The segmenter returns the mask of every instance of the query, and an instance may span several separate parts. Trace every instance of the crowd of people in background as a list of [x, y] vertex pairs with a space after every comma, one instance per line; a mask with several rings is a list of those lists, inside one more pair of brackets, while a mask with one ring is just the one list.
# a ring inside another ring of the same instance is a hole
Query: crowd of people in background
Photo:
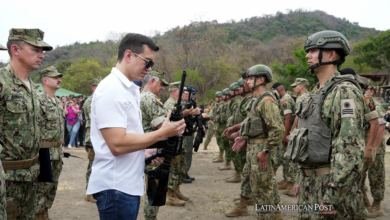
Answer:
[[86, 98], [81, 95], [77, 96], [69, 95], [68, 96], [56, 97], [61, 100], [61, 104], [62, 104], [65, 110], [64, 112], [65, 116], [64, 132], [64, 146], [68, 148], [73, 148], [84, 147], [85, 143], [85, 131], [86, 133], [85, 124], [85, 117], [84, 113], [83, 108], [84, 103], [87, 98]]

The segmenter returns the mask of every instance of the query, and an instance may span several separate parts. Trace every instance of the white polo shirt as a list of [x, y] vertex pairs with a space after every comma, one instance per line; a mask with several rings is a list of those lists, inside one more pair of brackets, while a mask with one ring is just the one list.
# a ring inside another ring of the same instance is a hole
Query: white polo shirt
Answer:
[[118, 69], [114, 67], [109, 75], [100, 82], [93, 95], [91, 111], [91, 122], [90, 135], [95, 153], [95, 158], [92, 167], [92, 172], [90, 177], [87, 191], [87, 195], [99, 192], [105, 190], [113, 189], [135, 196], [142, 196], [145, 188], [144, 171], [145, 150], [143, 150], [118, 156], [113, 156], [99, 129], [116, 127], [125, 128], [127, 133], [144, 134], [142, 123], [142, 115], [140, 109], [140, 100], [139, 87], [137, 86], [122, 74]]

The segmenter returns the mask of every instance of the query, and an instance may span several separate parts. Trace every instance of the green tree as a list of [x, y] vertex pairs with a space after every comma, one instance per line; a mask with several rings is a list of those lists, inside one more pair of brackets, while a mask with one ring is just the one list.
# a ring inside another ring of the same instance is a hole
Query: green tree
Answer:
[[[378, 36], [374, 37], [370, 35], [367, 35], [367, 41], [358, 43], [355, 45], [354, 50], [359, 56], [353, 59], [354, 63], [361, 65], [366, 65], [374, 69], [383, 70], [390, 74], [390, 30], [386, 30], [388, 31], [381, 32]], [[389, 84], [389, 77], [387, 77], [387, 84]]]
[[312, 73], [308, 70], [308, 66], [306, 57], [306, 53], [303, 48], [299, 50], [295, 51], [292, 52], [294, 56], [296, 59], [294, 63], [295, 64], [288, 64], [284, 66], [283, 65], [282, 63], [278, 62], [274, 62], [271, 66], [273, 70], [274, 73], [276, 73], [275, 81], [278, 81], [284, 85], [286, 89], [289, 89], [291, 84], [293, 84], [296, 78], [304, 78], [308, 80], [310, 84], [310, 85], [309, 89], [313, 88], [318, 82], [318, 79], [315, 74], [310, 74]]
[[71, 64], [64, 72], [64, 76], [62, 78], [62, 88], [79, 93], [86, 95], [92, 94], [92, 90], [90, 89], [89, 82], [92, 79], [99, 76], [103, 78], [109, 74], [111, 67], [107, 67], [105, 68], [100, 65], [96, 60], [88, 59], [80, 59], [75, 63]]

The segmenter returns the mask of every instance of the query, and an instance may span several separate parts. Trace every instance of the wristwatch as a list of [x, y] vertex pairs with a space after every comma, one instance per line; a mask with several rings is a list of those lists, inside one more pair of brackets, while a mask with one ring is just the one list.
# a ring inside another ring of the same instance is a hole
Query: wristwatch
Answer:
[[271, 152], [267, 149], [263, 149], [263, 151], [265, 154], [269, 154]]

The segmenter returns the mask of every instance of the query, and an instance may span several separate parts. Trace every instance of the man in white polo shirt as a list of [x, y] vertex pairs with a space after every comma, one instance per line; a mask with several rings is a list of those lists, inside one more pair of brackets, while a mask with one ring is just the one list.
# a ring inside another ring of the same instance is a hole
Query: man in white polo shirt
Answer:
[[[109, 220], [124, 219], [135, 220], [138, 214], [140, 199], [144, 192], [144, 160], [157, 150], [153, 149], [144, 150], [149, 146], [168, 137], [179, 135], [183, 133], [185, 128], [184, 120], [173, 122], [169, 121], [170, 112], [159, 130], [145, 134], [142, 125], [142, 117], [140, 109], [140, 99], [139, 88], [131, 81], [141, 81], [146, 74], [151, 71], [155, 52], [159, 50], [156, 44], [148, 37], [138, 34], [129, 33], [121, 41], [118, 50], [118, 58], [116, 66], [106, 78], [100, 83], [93, 96], [91, 116], [91, 139], [95, 152], [95, 159], [93, 163], [87, 194], [92, 194], [96, 200], [100, 218]], [[158, 158], [152, 162], [157, 165], [162, 164], [162, 158]]]

